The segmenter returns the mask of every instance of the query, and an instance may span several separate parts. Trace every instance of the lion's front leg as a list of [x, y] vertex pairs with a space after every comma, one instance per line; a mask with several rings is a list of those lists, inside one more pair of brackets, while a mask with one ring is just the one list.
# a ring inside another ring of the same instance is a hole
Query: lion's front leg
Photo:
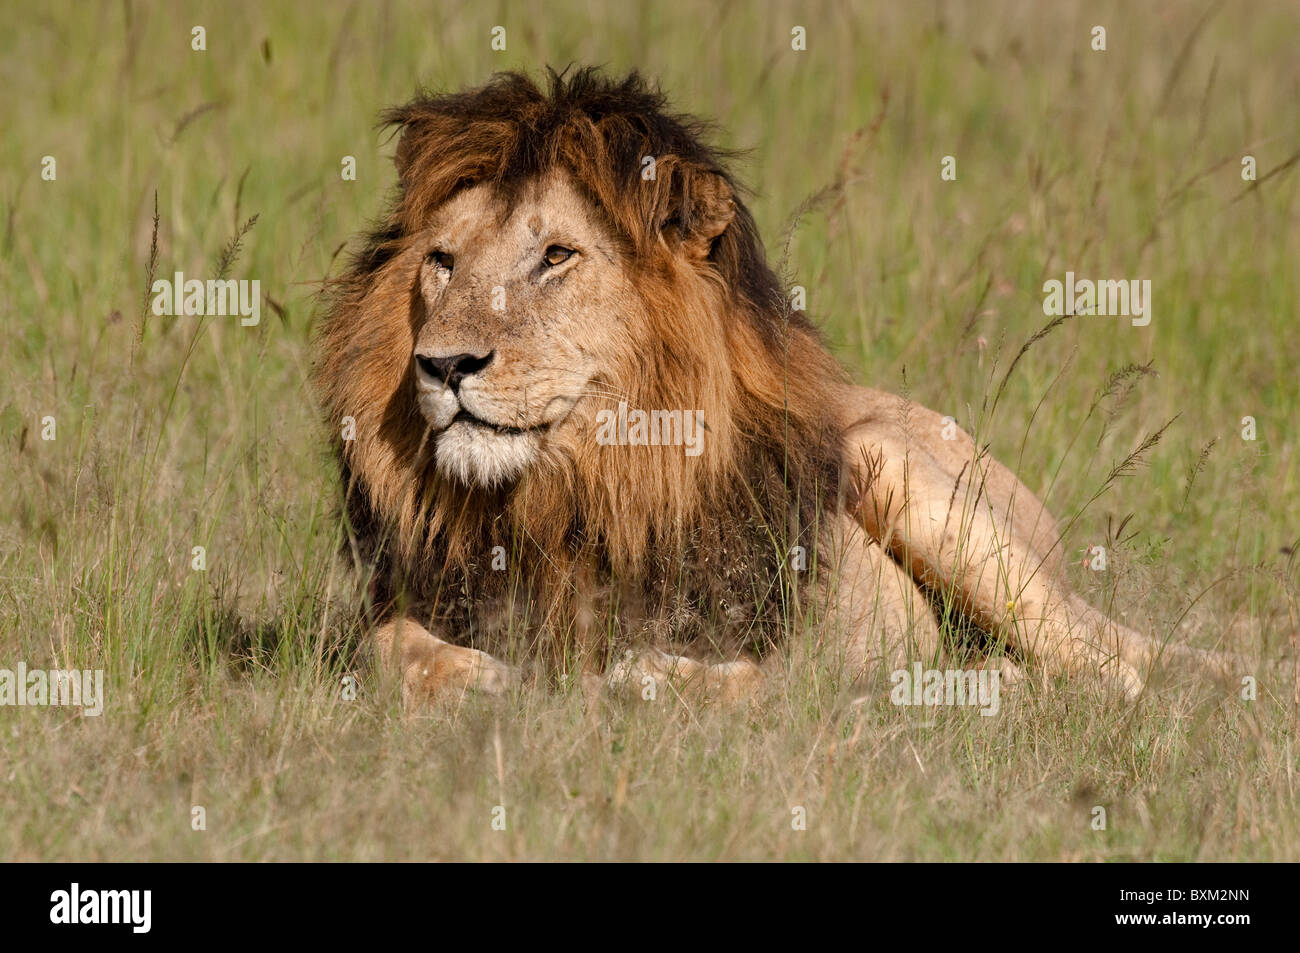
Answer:
[[830, 603], [826, 630], [835, 641], [822, 647], [856, 681], [882, 666], [889, 670], [909, 667], [914, 662], [935, 663], [943, 651], [940, 631], [927, 599], [909, 575], [897, 564], [877, 541], [869, 537], [859, 525], [843, 517], [830, 538]]
[[428, 703], [440, 698], [460, 695], [471, 689], [491, 694], [502, 694], [516, 679], [511, 667], [483, 652], [454, 645], [436, 637], [420, 624], [404, 617], [382, 624], [371, 635], [380, 668], [401, 678], [403, 704], [409, 707]]

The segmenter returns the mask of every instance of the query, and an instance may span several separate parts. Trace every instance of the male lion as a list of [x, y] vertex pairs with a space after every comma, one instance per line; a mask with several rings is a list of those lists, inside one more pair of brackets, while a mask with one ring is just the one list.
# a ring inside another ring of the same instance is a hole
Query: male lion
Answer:
[[965, 434], [942, 440], [939, 415], [895, 396], [849, 384], [804, 314], [791, 311], [722, 154], [703, 144], [701, 123], [666, 112], [664, 98], [634, 74], [618, 82], [586, 69], [539, 87], [523, 74], [505, 74], [470, 92], [418, 98], [384, 117], [402, 131], [395, 158], [400, 184], [392, 209], [331, 291], [313, 375], [336, 436], [352, 553], [370, 569], [374, 643], [401, 678], [405, 698], [419, 700], [471, 687], [498, 692], [516, 679], [519, 663], [616, 682], [666, 676], [733, 698], [764, 681], [764, 660], [811, 614], [819, 648], [857, 678], [876, 666], [938, 659], [946, 649], [932, 606], [946, 604], [1018, 660], [1050, 674], [1099, 669], [1134, 694], [1159, 647], [1088, 606], [1060, 579], [1058, 530], [1038, 499], [1007, 468], [981, 454]]

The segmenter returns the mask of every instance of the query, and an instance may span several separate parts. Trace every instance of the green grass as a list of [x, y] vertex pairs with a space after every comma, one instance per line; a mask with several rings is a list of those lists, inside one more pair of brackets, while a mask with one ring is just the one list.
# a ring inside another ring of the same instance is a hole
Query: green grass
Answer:
[[[1223, 8], [1196, 29], [1207, 4], [533, 3], [238, 5], [216, 12], [165, 4], [11, 5], [0, 40], [6, 135], [0, 141], [0, 362], [0, 666], [103, 668], [108, 705], [99, 719], [60, 709], [0, 708], [0, 859], [870, 859], [1107, 860], [1300, 859], [1294, 676], [1262, 667], [1256, 702], [1176, 676], [1131, 706], [1088, 680], [1027, 685], [1004, 699], [1000, 716], [892, 707], [884, 695], [854, 709], [817, 669], [796, 668], [763, 705], [741, 711], [595, 700], [536, 687], [408, 719], [367, 680], [354, 702], [338, 691], [356, 633], [356, 585], [337, 560], [336, 479], [306, 381], [316, 291], [342, 245], [378, 213], [392, 185], [391, 146], [373, 128], [377, 112], [414, 91], [483, 82], [493, 70], [591, 62], [656, 76], [681, 108], [718, 118], [723, 145], [749, 150], [739, 166], [775, 259], [795, 218], [786, 268], [856, 380], [908, 394], [973, 430], [1072, 526], [1064, 546], [1076, 565], [1089, 544], [1110, 546], [1109, 572], [1071, 571], [1086, 595], [1156, 636], [1281, 658], [1297, 637], [1297, 609], [1300, 193], [1296, 8], [1284, 2]], [[223, 250], [256, 213], [230, 274], [262, 281], [262, 324], [143, 314], [157, 195], [157, 273], [212, 277]], [[1065, 274], [1152, 280], [1153, 322], [1143, 330], [1114, 318], [1076, 317], [1034, 344], [1017, 365], [994, 415], [981, 413], [1023, 343], [1043, 326], [1042, 281]], [[1089, 506], [1113, 466], [1173, 417], [1163, 438]], [[1259, 186], [1241, 180], [1242, 155], [1257, 157]], [[1092, 25], [1107, 26], [1107, 52], [1088, 48]], [[808, 28], [807, 52], [789, 49], [794, 24]], [[957, 157], [957, 181], [940, 181], [942, 156]], [[207, 52], [190, 51], [193, 25], [207, 28]], [[342, 156], [357, 157], [357, 181], [340, 180]], [[488, 45], [495, 24], [507, 26], [507, 52]], [[191, 571], [191, 547], [206, 547], [207, 571]], [[192, 806], [207, 808], [207, 830], [191, 831]], [[41, 180], [44, 155], [56, 157], [57, 180]], [[1258, 440], [1240, 438], [1245, 415], [1257, 419]], [[807, 830], [791, 830], [794, 807], [807, 809]], [[1092, 830], [1093, 807], [1108, 809], [1106, 830]], [[45, 416], [56, 418], [57, 440], [40, 439]], [[506, 831], [492, 829], [494, 806], [506, 807]]]

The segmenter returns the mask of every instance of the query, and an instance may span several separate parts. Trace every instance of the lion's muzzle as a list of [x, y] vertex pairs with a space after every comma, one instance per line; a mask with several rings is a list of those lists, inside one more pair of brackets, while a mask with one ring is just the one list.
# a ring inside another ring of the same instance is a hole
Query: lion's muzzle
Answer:
[[538, 429], [500, 423], [466, 405], [462, 387], [473, 381], [482, 388], [481, 373], [493, 362], [496, 352], [440, 354], [429, 349], [416, 349], [413, 359], [418, 402], [421, 412], [437, 435], [434, 442], [437, 468], [444, 476], [470, 486], [497, 486], [516, 480], [533, 460], [538, 448]]

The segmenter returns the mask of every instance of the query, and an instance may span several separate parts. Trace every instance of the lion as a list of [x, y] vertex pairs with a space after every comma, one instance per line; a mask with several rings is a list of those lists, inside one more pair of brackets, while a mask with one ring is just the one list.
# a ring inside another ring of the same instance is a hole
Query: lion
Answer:
[[382, 117], [397, 132], [397, 197], [344, 272], [332, 282], [315, 344], [314, 383], [335, 438], [349, 551], [370, 578], [366, 608], [375, 649], [411, 704], [467, 691], [504, 692], [530, 670], [617, 686], [666, 679], [728, 699], [748, 698], [770, 679], [774, 660], [802, 648], [825, 653], [855, 684], [885, 664], [897, 668], [955, 651], [937, 613], [958, 614], [1014, 672], [1027, 665], [1047, 676], [1096, 671], [1134, 697], [1163, 647], [1092, 608], [1063, 580], [1057, 523], [1020, 479], [932, 411], [898, 396], [851, 384], [808, 316], [790, 307], [724, 152], [706, 144], [707, 125], [669, 110], [664, 95], [635, 73], [619, 80], [587, 68], [537, 84], [524, 73], [499, 74], [480, 89], [419, 97]]

